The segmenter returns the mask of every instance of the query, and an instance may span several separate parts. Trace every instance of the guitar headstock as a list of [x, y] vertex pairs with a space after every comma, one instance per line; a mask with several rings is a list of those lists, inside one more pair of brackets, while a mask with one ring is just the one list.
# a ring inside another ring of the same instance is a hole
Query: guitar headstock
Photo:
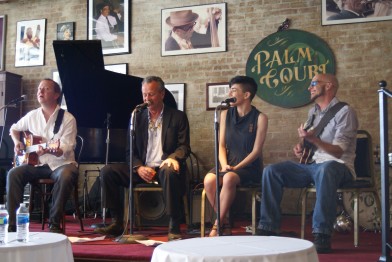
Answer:
[[50, 140], [47, 144], [47, 148], [48, 148], [50, 152], [54, 152], [57, 151], [60, 146], [60, 140], [58, 139], [54, 140]]
[[290, 21], [287, 17], [284, 22], [283, 20], [283, 22], [279, 27], [277, 31], [278, 32], [288, 29], [290, 24]]

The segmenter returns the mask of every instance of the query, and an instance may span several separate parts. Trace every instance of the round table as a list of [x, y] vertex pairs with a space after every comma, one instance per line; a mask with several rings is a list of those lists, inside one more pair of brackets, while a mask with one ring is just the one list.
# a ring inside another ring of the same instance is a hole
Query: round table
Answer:
[[184, 261], [193, 262], [225, 261], [270, 262], [272, 261], [277, 262], [318, 262], [318, 255], [312, 242], [301, 239], [284, 237], [252, 236], [220, 236], [222, 237], [199, 238], [195, 238], [170, 242], [162, 244], [154, 249], [151, 262], [180, 262]]
[[74, 260], [70, 241], [68, 239], [65, 235], [45, 232], [30, 232], [29, 241], [25, 243], [16, 241], [16, 233], [8, 233], [8, 243], [4, 245], [0, 245], [0, 253], [1, 261], [8, 262], [24, 262], [29, 261], [52, 262], [54, 261], [59, 262], [73, 262]]

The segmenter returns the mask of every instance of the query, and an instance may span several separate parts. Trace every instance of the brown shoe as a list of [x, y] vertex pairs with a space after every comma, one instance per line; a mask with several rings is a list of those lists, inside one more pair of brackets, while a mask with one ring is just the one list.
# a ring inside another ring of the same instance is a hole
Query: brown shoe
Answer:
[[168, 236], [168, 241], [180, 240], [182, 239], [182, 235], [180, 234], [174, 233], [170, 233], [169, 231]]
[[96, 233], [106, 235], [118, 236], [122, 234], [124, 230], [123, 226], [116, 223], [114, 223], [106, 227], [100, 228], [95, 228], [94, 231]]

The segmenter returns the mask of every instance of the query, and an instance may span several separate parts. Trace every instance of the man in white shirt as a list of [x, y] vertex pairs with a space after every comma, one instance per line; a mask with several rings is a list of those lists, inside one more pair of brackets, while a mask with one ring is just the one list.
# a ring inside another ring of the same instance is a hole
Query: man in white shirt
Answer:
[[101, 15], [98, 18], [96, 22], [95, 31], [96, 31], [97, 39], [101, 39], [103, 47], [113, 45], [111, 46], [115, 45], [118, 38], [117, 31], [117, 21], [115, 17], [111, 15], [110, 14], [110, 5], [108, 4], [103, 4], [100, 8]]
[[[29, 154], [32, 158], [26, 158], [24, 163], [20, 163], [9, 171], [7, 178], [7, 197], [9, 217], [9, 231], [13, 233], [16, 229], [16, 211], [23, 199], [23, 192], [26, 184], [36, 179], [45, 178], [53, 178], [55, 182], [52, 193], [52, 204], [49, 215], [50, 231], [58, 233], [62, 232], [60, 225], [60, 221], [62, 217], [66, 200], [68, 199], [71, 193], [74, 183], [78, 176], [77, 164], [75, 161], [74, 150], [76, 142], [77, 126], [75, 118], [70, 113], [61, 110], [59, 104], [61, 100], [61, 90], [58, 84], [54, 81], [50, 79], [45, 79], [40, 82], [37, 92], [37, 99], [41, 107], [29, 112], [10, 128], [10, 134], [15, 146], [14, 149], [16, 155], [20, 155], [25, 148], [25, 144], [21, 140], [21, 136], [26, 130], [33, 135], [39, 137], [40, 143], [45, 143], [50, 146], [39, 145], [37, 151]], [[59, 123], [58, 130], [55, 130], [56, 119]], [[34, 155], [38, 158], [35, 164], [33, 160]], [[63, 113], [62, 119], [57, 117]]]

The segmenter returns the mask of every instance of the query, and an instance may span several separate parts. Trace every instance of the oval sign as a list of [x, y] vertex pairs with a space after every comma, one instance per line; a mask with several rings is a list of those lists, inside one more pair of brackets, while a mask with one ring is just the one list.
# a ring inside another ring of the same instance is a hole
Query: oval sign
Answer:
[[299, 107], [310, 103], [310, 92], [307, 90], [314, 75], [321, 73], [335, 73], [335, 60], [332, 52], [328, 46], [322, 39], [315, 35], [304, 31], [291, 29], [278, 32], [270, 35], [257, 44], [249, 56], [246, 66], [246, 75], [253, 78], [258, 84], [258, 89], [257, 94], [260, 98], [269, 103], [278, 106], [288, 108]]

